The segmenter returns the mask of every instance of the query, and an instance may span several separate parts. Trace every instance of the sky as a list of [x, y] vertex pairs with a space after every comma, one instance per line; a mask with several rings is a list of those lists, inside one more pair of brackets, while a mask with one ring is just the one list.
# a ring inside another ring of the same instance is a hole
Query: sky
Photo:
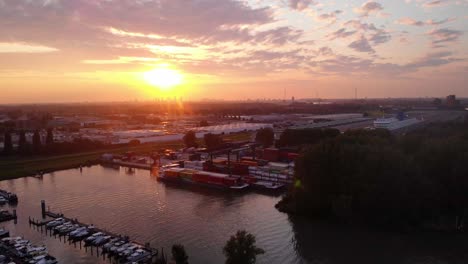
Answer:
[[[234, 100], [265, 98], [354, 98], [356, 89], [359, 98], [398, 97], [441, 97], [450, 94], [468, 98], [468, 0], [380, 0], [376, 1], [342, 0], [321, 1], [317, 0], [0, 0], [0, 103], [27, 103], [148, 100], [159, 98], [181, 98], [185, 100], [211, 99]], [[178, 81], [169, 87], [158, 86], [158, 80], [170, 81], [171, 73], [176, 75]]]

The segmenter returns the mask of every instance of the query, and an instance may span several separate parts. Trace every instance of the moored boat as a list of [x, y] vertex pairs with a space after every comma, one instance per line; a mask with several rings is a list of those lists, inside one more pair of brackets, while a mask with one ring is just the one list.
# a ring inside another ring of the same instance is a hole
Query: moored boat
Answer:
[[249, 187], [249, 184], [243, 182], [241, 177], [237, 176], [231, 176], [227, 174], [218, 173], [196, 170], [187, 169], [181, 168], [171, 168], [167, 169], [163, 169], [158, 178], [160, 180], [181, 183], [185, 183], [201, 185], [219, 188], [229, 189], [234, 190], [243, 190]]

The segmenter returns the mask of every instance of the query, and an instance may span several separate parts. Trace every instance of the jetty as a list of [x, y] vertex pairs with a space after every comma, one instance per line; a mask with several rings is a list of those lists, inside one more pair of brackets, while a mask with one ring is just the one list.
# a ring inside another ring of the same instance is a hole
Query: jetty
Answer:
[[0, 251], [2, 252], [3, 258], [1, 263], [12, 263], [10, 262], [21, 264], [58, 264], [57, 260], [53, 256], [49, 255], [46, 247], [42, 246], [34, 246], [30, 241], [25, 239], [22, 237], [10, 237], [9, 231], [4, 229], [0, 229]]
[[3, 222], [12, 220], [16, 220], [17, 218], [16, 210], [12, 210], [14, 211], [11, 213], [9, 211], [5, 210], [0, 210], [0, 222]]

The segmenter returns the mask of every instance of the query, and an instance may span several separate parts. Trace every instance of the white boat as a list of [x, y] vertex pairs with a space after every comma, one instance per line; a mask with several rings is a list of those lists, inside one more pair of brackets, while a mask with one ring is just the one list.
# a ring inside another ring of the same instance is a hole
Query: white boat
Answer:
[[375, 120], [374, 123], [374, 128], [378, 128], [390, 130], [391, 131], [403, 128], [409, 126], [414, 125], [420, 122], [422, 122], [421, 121], [415, 118], [402, 119], [402, 120], [392, 117], [390, 118], [380, 118]]
[[258, 181], [253, 184], [254, 188], [255, 187], [265, 190], [277, 191], [283, 189], [285, 186], [285, 184], [272, 182], [262, 181]]

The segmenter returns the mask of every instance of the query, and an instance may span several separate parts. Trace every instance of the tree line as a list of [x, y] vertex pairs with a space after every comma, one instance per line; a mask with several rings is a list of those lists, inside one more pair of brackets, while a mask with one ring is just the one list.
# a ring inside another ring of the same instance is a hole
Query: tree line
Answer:
[[[355, 130], [332, 136], [327, 136], [306, 147], [296, 164], [295, 183], [282, 200], [276, 205], [282, 211], [315, 217], [329, 217], [348, 220], [358, 219], [364, 222], [381, 226], [449, 230], [462, 230], [468, 222], [468, 141], [468, 125], [465, 121], [433, 124], [401, 136], [396, 136], [385, 130]], [[316, 135], [322, 133], [315, 130]]]
[[14, 146], [12, 138], [13, 130], [6, 130], [4, 134], [4, 146], [1, 152], [2, 156], [7, 156], [16, 155], [23, 156], [43, 154], [47, 155], [58, 154], [65, 154], [78, 152], [95, 150], [105, 146], [105, 144], [87, 139], [75, 139], [71, 142], [55, 142], [54, 139], [53, 128], [47, 129], [45, 140], [41, 140], [41, 135], [40, 130], [34, 130], [31, 141], [28, 141], [26, 135], [26, 131], [22, 130], [18, 131], [18, 143], [16, 147]]

